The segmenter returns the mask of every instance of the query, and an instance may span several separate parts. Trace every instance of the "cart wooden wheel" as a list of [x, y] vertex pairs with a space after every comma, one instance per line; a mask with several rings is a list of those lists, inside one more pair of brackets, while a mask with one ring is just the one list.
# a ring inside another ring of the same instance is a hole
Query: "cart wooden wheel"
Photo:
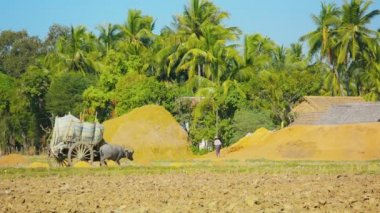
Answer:
[[56, 156], [52, 154], [50, 155], [49, 153], [48, 159], [48, 163], [50, 167], [67, 167], [69, 166], [68, 161], [65, 156], [60, 154], [57, 156]]
[[91, 164], [93, 162], [94, 154], [92, 146], [86, 143], [80, 142], [78, 143], [73, 144], [69, 150], [68, 155], [68, 165], [71, 166], [75, 165], [77, 162], [81, 161], [85, 161]]
[[55, 157], [52, 156], [48, 157], [48, 163], [50, 167], [67, 167], [69, 166], [68, 161], [66, 158], [62, 157]]

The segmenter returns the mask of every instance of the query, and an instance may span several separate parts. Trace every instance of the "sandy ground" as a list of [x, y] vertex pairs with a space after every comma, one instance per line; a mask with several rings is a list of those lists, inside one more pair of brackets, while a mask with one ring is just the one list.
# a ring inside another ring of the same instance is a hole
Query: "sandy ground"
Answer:
[[169, 172], [171, 173], [158, 174], [98, 175], [71, 176], [59, 177], [55, 176], [43, 177], [33, 177], [3, 178], [0, 182], [0, 212], [258, 212], [281, 212], [327, 211], [342, 212], [380, 212], [380, 175], [271, 175], [236, 173], [215, 173], [211, 172], [186, 174], [178, 172]]

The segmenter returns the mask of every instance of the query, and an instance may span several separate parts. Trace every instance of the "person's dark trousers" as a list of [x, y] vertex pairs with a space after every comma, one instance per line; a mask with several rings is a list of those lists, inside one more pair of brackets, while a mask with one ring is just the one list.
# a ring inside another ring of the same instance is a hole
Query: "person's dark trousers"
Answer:
[[221, 145], [217, 145], [215, 146], [216, 152], [216, 156], [219, 157], [221, 148]]

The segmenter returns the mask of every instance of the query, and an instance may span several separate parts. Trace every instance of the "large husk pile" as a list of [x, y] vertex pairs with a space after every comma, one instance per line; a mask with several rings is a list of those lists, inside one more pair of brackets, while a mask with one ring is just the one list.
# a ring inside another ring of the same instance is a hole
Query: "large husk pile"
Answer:
[[228, 153], [236, 152], [236, 151], [244, 149], [253, 145], [253, 143], [257, 144], [265, 139], [271, 132], [265, 128], [259, 128], [252, 134], [246, 136], [239, 140], [237, 143], [233, 144], [229, 147], [222, 151], [226, 151]]
[[[226, 147], [221, 150], [221, 154], [222, 158], [228, 158], [241, 159], [243, 160], [247, 158], [245, 157], [251, 158], [247, 156], [241, 153], [243, 153], [250, 149], [251, 146], [257, 146], [262, 143], [265, 143], [265, 138], [271, 134], [272, 132], [263, 127], [258, 129], [252, 134], [248, 134], [242, 138], [237, 142], [228, 147]], [[215, 151], [214, 153], [210, 153], [205, 156], [205, 158], [214, 158], [215, 156]]]
[[243, 138], [233, 146], [222, 150], [222, 157], [230, 159], [259, 159], [282, 160], [335, 160], [339, 161], [344, 160], [369, 160], [380, 159], [380, 123], [367, 123], [363, 124], [337, 125], [296, 125], [274, 132], [266, 132], [262, 129], [249, 136]]
[[104, 138], [108, 143], [123, 145], [128, 148], [132, 148], [135, 152], [134, 156], [134, 160], [138, 162], [148, 162], [154, 160], [179, 160], [191, 157], [191, 152], [189, 148], [189, 143], [187, 139], [187, 134], [170, 113], [161, 106], [153, 105], [147, 105], [133, 110], [129, 113], [117, 118], [104, 122], [105, 130]]

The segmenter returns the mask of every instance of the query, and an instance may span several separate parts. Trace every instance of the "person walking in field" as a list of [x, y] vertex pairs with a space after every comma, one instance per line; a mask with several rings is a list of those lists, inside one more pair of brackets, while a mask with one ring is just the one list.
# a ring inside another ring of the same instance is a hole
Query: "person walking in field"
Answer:
[[214, 144], [216, 152], [216, 156], [218, 157], [220, 156], [220, 152], [222, 145], [222, 144], [219, 138], [217, 137], [219, 136], [215, 136]]

